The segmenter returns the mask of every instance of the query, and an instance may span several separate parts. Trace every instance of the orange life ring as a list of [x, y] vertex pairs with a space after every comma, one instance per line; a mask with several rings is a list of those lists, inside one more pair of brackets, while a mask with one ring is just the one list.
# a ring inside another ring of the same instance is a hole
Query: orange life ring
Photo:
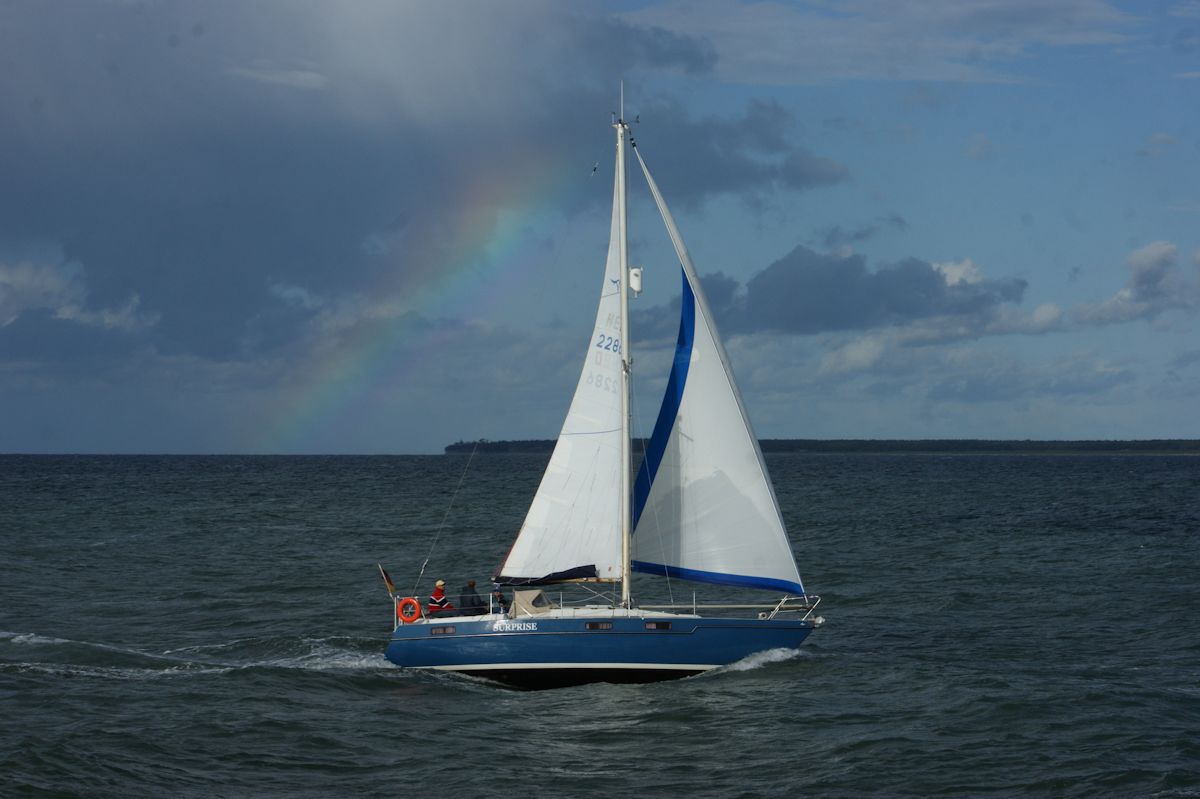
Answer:
[[412, 623], [419, 619], [421, 614], [421, 609], [419, 601], [412, 597], [406, 597], [400, 600], [398, 607], [399, 618], [405, 623]]

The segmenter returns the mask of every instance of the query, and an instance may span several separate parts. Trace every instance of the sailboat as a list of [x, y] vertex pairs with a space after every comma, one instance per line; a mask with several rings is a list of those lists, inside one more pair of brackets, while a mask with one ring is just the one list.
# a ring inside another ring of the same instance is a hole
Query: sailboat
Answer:
[[[395, 606], [394, 629], [385, 656], [396, 665], [474, 675], [525, 688], [544, 688], [595, 682], [648, 682], [694, 675], [740, 661], [761, 651], [796, 649], [823, 620], [813, 614], [820, 600], [804, 589], [768, 472], [694, 266], [670, 212], [643, 159], [623, 112], [615, 117], [616, 158], [610, 238], [597, 313], [576, 390], [547, 467], [518, 534], [493, 580], [513, 592], [507, 609], [492, 603], [476, 616], [455, 611], [432, 613], [415, 597], [399, 597], [388, 582]], [[631, 451], [629, 299], [641, 289], [642, 270], [629, 266], [626, 201], [626, 158], [634, 152], [680, 263], [682, 282], [678, 339], [664, 397], [638, 472], [633, 474]], [[634, 573], [773, 593], [771, 600], [756, 603], [640, 605], [634, 598], [631, 578]], [[596, 591], [579, 603], [565, 602], [548, 587], [610, 587], [611, 595]]]

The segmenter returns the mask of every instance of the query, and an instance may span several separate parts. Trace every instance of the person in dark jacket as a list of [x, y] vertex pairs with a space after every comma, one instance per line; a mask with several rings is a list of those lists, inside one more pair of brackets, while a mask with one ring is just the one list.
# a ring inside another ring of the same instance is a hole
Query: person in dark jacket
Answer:
[[502, 613], [507, 613], [508, 607], [508, 603], [500, 586], [497, 582], [493, 587], [491, 599], [493, 612]]
[[476, 591], [474, 580], [469, 580], [466, 585], [460, 591], [460, 598], [459, 607], [464, 615], [481, 615], [485, 613], [487, 609], [484, 601]]

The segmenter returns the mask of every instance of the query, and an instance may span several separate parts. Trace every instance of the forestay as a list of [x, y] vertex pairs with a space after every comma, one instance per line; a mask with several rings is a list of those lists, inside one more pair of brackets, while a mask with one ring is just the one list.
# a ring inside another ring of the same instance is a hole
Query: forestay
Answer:
[[633, 569], [637, 571], [711, 583], [779, 590], [803, 596], [804, 591], [764, 461], [733, 378], [693, 264], [668, 209], [639, 152], [634, 149], [682, 266], [681, 320], [675, 358], [662, 405], [634, 489]]
[[621, 348], [626, 344], [620, 340], [620, 272], [617, 187], [614, 183], [613, 215], [605, 273], [594, 327], [579, 382], [547, 468], [520, 531], [500, 571], [499, 582], [534, 584], [574, 579], [620, 580], [621, 576], [621, 525], [620, 514], [622, 430], [621, 419]]

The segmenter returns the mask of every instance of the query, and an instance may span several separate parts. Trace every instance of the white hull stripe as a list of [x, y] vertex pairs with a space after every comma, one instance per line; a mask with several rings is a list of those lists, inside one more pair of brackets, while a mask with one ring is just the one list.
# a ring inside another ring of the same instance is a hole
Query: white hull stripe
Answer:
[[438, 670], [453, 671], [523, 670], [552, 670], [616, 669], [633, 670], [672, 670], [705, 671], [717, 668], [719, 664], [680, 664], [658, 663], [572, 663], [537, 662], [533, 663], [458, 664], [454, 665], [438, 665], [430, 667]]

